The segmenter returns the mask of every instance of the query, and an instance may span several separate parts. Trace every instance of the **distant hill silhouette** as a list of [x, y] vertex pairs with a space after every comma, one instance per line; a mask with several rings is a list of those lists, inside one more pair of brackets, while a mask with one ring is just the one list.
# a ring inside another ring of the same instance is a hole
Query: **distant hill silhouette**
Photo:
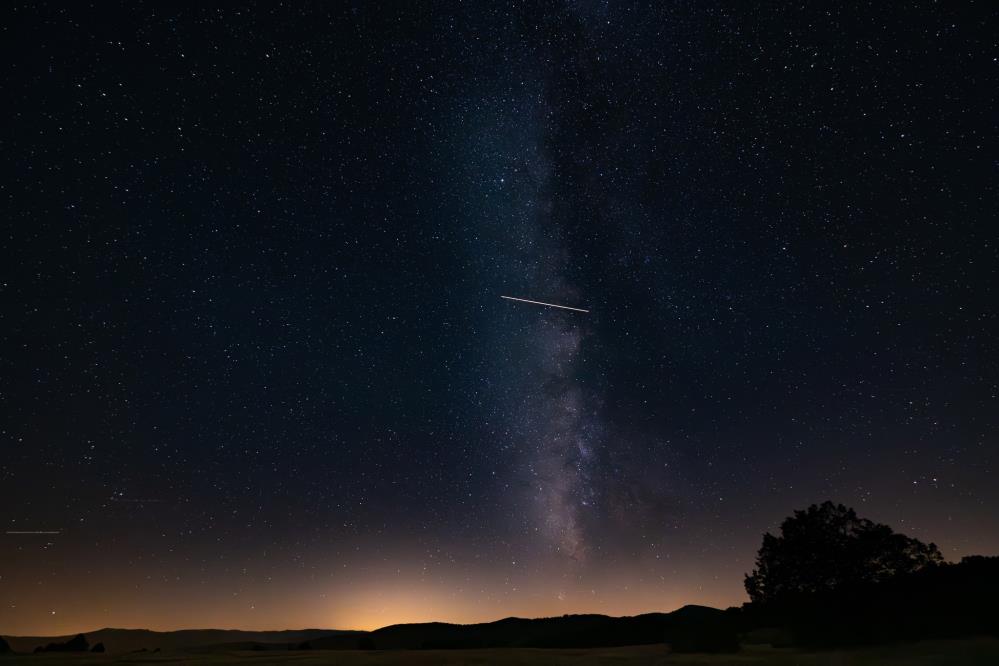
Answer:
[[3, 637], [0, 637], [0, 654], [7, 654], [13, 651], [11, 647]]
[[[293, 644], [298, 645], [311, 639], [344, 633], [355, 633], [326, 629], [313, 629], [278, 631], [256, 631], [197, 629], [162, 632], [140, 629], [122, 629], [106, 628], [84, 634], [85, 638], [92, 643], [102, 643], [109, 653], [133, 652], [145, 648], [150, 651], [156, 648], [172, 651], [223, 643], [248, 642]], [[29, 636], [5, 636], [6, 641], [15, 652], [32, 653], [36, 647], [45, 646], [50, 643], [63, 643], [72, 640], [74, 636], [33, 637]]]
[[564, 648], [608, 647], [672, 642], [683, 651], [735, 651], [738, 647], [735, 631], [724, 611], [701, 606], [687, 606], [672, 613], [655, 613], [629, 617], [612, 617], [601, 615], [567, 615], [559, 617], [535, 619], [508, 618], [488, 623], [463, 625], [443, 623], [425, 623], [392, 625], [365, 634], [352, 636], [332, 636], [308, 641], [308, 647], [315, 649], [456, 649], [513, 647]]
[[675, 651], [730, 651], [738, 648], [734, 626], [728, 613], [717, 609], [690, 605], [670, 613], [654, 613], [630, 617], [612, 617], [601, 615], [567, 615], [559, 617], [535, 619], [510, 618], [488, 623], [464, 625], [441, 623], [429, 623], [393, 625], [369, 632], [313, 629], [263, 632], [231, 630], [185, 630], [162, 632], [134, 629], [103, 629], [75, 637], [7, 637], [11, 647], [18, 652], [30, 652], [42, 646], [73, 644], [78, 646], [80, 640], [103, 644], [111, 654], [154, 650], [207, 652], [236, 650], [349, 649], [433, 649], [507, 647], [608, 647], [671, 642]]

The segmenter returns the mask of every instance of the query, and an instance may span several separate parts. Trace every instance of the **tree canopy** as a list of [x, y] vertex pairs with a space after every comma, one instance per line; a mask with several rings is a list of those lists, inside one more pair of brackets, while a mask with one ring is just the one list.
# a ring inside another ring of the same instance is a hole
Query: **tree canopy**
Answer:
[[827, 501], [795, 512], [781, 523], [779, 537], [766, 532], [756, 560], [756, 568], [745, 577], [745, 588], [752, 601], [765, 603], [781, 601], [796, 596], [832, 590], [845, 585], [881, 582], [899, 574], [909, 573], [941, 563], [943, 559], [935, 543], [928, 544], [895, 532], [888, 526], [858, 517], [853, 509]]

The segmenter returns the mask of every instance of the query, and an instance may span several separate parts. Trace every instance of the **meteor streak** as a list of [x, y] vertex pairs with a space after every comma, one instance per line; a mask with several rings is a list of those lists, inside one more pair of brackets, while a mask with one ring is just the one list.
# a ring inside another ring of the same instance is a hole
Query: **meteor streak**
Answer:
[[507, 296], [501, 296], [501, 298], [509, 300], [535, 304], [543, 306], [568, 310], [585, 313], [589, 313], [589, 310], [554, 304], [519, 298]]

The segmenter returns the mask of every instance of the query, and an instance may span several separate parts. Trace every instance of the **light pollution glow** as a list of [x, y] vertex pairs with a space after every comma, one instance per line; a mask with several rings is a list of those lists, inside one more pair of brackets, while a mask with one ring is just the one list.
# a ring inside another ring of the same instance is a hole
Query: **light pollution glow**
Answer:
[[251, 573], [244, 577], [195, 580], [154, 579], [135, 575], [114, 581], [91, 579], [74, 583], [73, 595], [64, 595], [58, 579], [9, 583], [3, 630], [7, 635], [64, 635], [106, 627], [143, 628], [164, 631], [188, 628], [220, 628], [263, 630], [292, 628], [371, 629], [398, 623], [440, 621], [459, 623], [485, 622], [511, 616], [539, 617], [578, 613], [621, 615], [668, 611], [688, 603], [723, 606], [738, 602], [740, 579], [722, 580], [692, 570], [671, 581], [652, 576], [617, 574], [586, 579], [547, 577], [541, 572], [516, 576], [466, 572], [456, 580], [446, 576], [427, 577], [411, 571], [382, 567], [353, 575], [340, 573], [259, 578]]

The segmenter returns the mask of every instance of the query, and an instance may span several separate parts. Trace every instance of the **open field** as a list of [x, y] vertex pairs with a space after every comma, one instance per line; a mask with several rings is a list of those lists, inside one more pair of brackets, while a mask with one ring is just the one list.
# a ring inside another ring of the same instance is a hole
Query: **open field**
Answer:
[[614, 666], [688, 665], [731, 666], [767, 665], [798, 666], [908, 665], [999, 664], [999, 640], [983, 638], [969, 640], [937, 641], [824, 652], [808, 652], [751, 645], [736, 655], [669, 655], [662, 645], [593, 649], [511, 649], [396, 651], [315, 651], [261, 652], [249, 651], [214, 653], [181, 652], [116, 655], [25, 655], [0, 658], [2, 666], [40, 665], [55, 666], [64, 664], [78, 666], [101, 664], [192, 664], [221, 665], [243, 663], [255, 666], [284, 665], [386, 666], [395, 665], [430, 666], [480, 666], [493, 665], [534, 666], [570, 666], [608, 664]]

